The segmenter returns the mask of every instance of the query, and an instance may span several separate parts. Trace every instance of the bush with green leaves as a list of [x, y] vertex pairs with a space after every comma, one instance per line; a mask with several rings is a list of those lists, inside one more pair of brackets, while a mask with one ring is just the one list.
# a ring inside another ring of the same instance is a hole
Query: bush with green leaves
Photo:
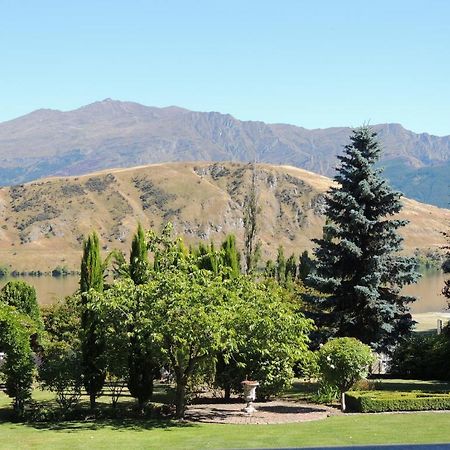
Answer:
[[17, 280], [7, 282], [0, 291], [0, 302], [14, 307], [21, 313], [26, 315], [32, 319], [37, 325], [41, 325], [42, 323], [40, 311], [37, 301], [35, 288], [23, 281]]
[[0, 350], [6, 354], [6, 360], [2, 365], [0, 370], [3, 374], [5, 382], [5, 393], [13, 399], [13, 404], [15, 412], [21, 415], [24, 411], [25, 404], [31, 397], [32, 384], [35, 365], [33, 359], [32, 351], [30, 345], [30, 338], [36, 331], [34, 322], [11, 306], [0, 304]]
[[63, 342], [53, 342], [47, 346], [44, 358], [39, 368], [39, 378], [43, 387], [55, 393], [57, 403], [64, 412], [68, 411], [76, 405], [81, 395], [82, 382], [81, 359], [81, 354], [79, 349], [75, 350]]
[[322, 346], [318, 352], [318, 361], [321, 379], [330, 386], [336, 387], [341, 395], [341, 408], [345, 412], [345, 398], [344, 393], [353, 387], [357, 381], [367, 376], [370, 366], [374, 361], [374, 357], [369, 346], [354, 338], [345, 337], [332, 339]]

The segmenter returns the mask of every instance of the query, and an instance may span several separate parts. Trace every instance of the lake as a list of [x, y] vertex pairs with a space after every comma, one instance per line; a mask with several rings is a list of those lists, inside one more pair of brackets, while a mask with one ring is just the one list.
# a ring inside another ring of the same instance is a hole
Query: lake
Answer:
[[[445, 279], [449, 278], [450, 274], [444, 274], [440, 271], [427, 271], [422, 277], [416, 285], [408, 286], [404, 289], [404, 293], [418, 297], [418, 299], [412, 306], [412, 312], [417, 314], [443, 311], [447, 305], [444, 297], [441, 292]], [[37, 292], [38, 300], [41, 305], [52, 303], [74, 293], [79, 287], [79, 276], [54, 277], [48, 276], [37, 277], [25, 276], [12, 279], [20, 279], [34, 286]], [[9, 280], [3, 277], [0, 281], [0, 288]]]

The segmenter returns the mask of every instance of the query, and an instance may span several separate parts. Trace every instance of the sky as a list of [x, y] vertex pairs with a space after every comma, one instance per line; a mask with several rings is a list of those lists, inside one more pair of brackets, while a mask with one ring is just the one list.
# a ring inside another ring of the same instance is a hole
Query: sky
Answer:
[[68, 110], [106, 98], [137, 102], [151, 106], [175, 105], [194, 110], [229, 113], [242, 120], [260, 120], [272, 123], [288, 123], [311, 128], [396, 122], [414, 131], [450, 136], [450, 0], [379, 0], [370, 2], [362, 0], [257, 0], [179, 0], [75, 0], [0, 0], [0, 121], [6, 121], [40, 108]]

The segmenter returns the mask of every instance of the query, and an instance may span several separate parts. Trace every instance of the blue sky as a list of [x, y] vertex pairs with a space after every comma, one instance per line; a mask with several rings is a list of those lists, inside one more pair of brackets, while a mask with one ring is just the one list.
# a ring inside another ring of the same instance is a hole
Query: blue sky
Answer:
[[156, 106], [176, 105], [195, 110], [228, 112], [240, 119], [290, 123], [312, 128], [370, 123], [397, 122], [414, 131], [443, 135], [450, 134], [450, 0], [340, 1], [188, 0], [67, 1], [0, 0], [0, 121], [8, 120], [42, 107], [67, 110], [108, 97]]

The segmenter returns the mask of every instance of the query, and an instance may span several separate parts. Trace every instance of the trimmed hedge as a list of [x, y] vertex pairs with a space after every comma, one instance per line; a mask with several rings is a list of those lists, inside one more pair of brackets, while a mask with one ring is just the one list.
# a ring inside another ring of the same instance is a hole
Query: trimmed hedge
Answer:
[[403, 392], [375, 391], [352, 391], [346, 393], [346, 410], [353, 412], [371, 412], [404, 411], [444, 410], [450, 410], [450, 393], [423, 392], [419, 391]]

